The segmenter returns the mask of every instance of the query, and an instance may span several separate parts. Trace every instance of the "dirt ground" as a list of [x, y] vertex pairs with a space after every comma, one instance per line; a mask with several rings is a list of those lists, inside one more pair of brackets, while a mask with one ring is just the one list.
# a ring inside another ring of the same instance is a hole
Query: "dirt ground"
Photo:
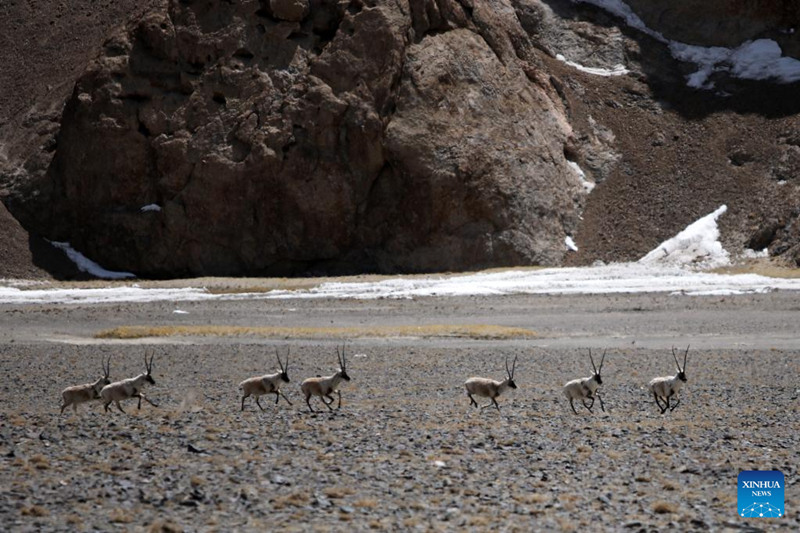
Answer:
[[[575, 530], [579, 528], [631, 531], [682, 530], [795, 529], [799, 528], [797, 470], [800, 459], [798, 396], [800, 307], [795, 293], [776, 293], [722, 298], [655, 295], [540, 297], [531, 296], [361, 301], [246, 300], [188, 303], [0, 306], [0, 359], [6, 378], [0, 385], [0, 518], [5, 531], [157, 530], [218, 531], [259, 529], [302, 530]], [[342, 408], [330, 413], [318, 400], [310, 414], [298, 387], [303, 378], [334, 372], [336, 339], [205, 336], [115, 341], [93, 337], [100, 331], [119, 326], [158, 324], [317, 327], [489, 324], [530, 328], [537, 337], [480, 340], [444, 337], [361, 338], [348, 340], [348, 371], [353, 380], [342, 387]], [[112, 354], [111, 378], [118, 379], [142, 372], [145, 349], [155, 350], [154, 385], [146, 392], [160, 407], [123, 403], [127, 415], [95, 403], [59, 415], [61, 389], [100, 377], [100, 357]], [[745, 469], [781, 470], [786, 477], [786, 518], [744, 519], [737, 516], [737, 475]], [[560, 386], [569, 379], [590, 375], [587, 348], [609, 349], [603, 371], [605, 410], [571, 412]], [[248, 377], [275, 370], [274, 347], [291, 349], [290, 379], [284, 390], [292, 405], [264, 396], [262, 413], [250, 397], [242, 413], [237, 383]], [[674, 372], [671, 345], [689, 345], [688, 382], [677, 410], [661, 416], [645, 388], [650, 378]], [[500, 397], [501, 411], [471, 409], [462, 384], [470, 375], [504, 378], [504, 358], [520, 357], [515, 378], [519, 388]]]

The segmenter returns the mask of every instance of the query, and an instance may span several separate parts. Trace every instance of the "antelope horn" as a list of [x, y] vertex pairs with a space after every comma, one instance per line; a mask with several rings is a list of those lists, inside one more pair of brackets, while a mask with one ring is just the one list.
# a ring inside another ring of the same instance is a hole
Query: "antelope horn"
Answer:
[[593, 360], [591, 352], [591, 350], [589, 347], [589, 355], [592, 366], [595, 374], [598, 374], [597, 368]]
[[684, 362], [682, 371], [685, 372], [685, 370], [687, 359], [689, 349], [690, 345], [687, 345], [687, 348], [684, 357]]
[[601, 363], [600, 364], [598, 373], [600, 373], [602, 371], [603, 363], [604, 365], [604, 360], [606, 353], [607, 350], [605, 348], [604, 351], [603, 355], [601, 359]]
[[673, 358], [674, 358], [678, 371], [680, 372], [682, 371], [679, 363], [677, 359], [675, 351], [675, 347], [673, 345], [672, 350]]

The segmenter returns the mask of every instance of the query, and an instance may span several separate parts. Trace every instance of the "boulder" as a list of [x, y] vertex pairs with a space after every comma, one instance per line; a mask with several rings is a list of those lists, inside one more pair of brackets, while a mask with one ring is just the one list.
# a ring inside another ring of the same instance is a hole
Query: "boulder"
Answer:
[[416, 271], [459, 270], [502, 265], [558, 264], [565, 251], [564, 238], [576, 229], [585, 194], [576, 175], [568, 170], [564, 150], [572, 133], [559, 97], [540, 68], [538, 55], [509, 2], [396, 0], [369, 5], [318, 0], [306, 4], [287, 0], [264, 2], [174, 2], [151, 11], [109, 37], [101, 53], [78, 80], [64, 110], [53, 161], [48, 170], [49, 212], [40, 216], [49, 238], [66, 241], [108, 269], [133, 271], [142, 276], [295, 274], [307, 272]]

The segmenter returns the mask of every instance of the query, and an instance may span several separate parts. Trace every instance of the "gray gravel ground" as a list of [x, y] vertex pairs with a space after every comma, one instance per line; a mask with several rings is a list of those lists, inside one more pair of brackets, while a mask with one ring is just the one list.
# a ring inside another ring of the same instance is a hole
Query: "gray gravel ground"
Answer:
[[[0, 523], [6, 531], [65, 530], [462, 530], [617, 530], [621, 531], [799, 529], [797, 469], [800, 464], [799, 355], [796, 332], [800, 301], [792, 292], [736, 297], [615, 296], [458, 298], [409, 301], [278, 301], [78, 306], [1, 306], [0, 360], [6, 379], [0, 382]], [[336, 359], [333, 340], [222, 338], [215, 337], [101, 342], [91, 337], [96, 331], [116, 325], [207, 324], [320, 326], [457, 323], [513, 325], [537, 330], [535, 340], [355, 339], [350, 343], [348, 371], [353, 379], [342, 387], [343, 407], [330, 414], [318, 400], [310, 414], [298, 389], [303, 378], [333, 372]], [[142, 372], [145, 347], [155, 349], [155, 385], [147, 390], [159, 408], [126, 402], [126, 415], [94, 403], [59, 415], [60, 391], [66, 386], [96, 379], [103, 354], [112, 354], [112, 377], [118, 379]], [[744, 469], [779, 469], [786, 475], [786, 518], [745, 520], [737, 516], [737, 475]], [[610, 348], [603, 374], [606, 412], [572, 414], [559, 388], [565, 381], [591, 373], [584, 346]], [[284, 389], [293, 406], [264, 397], [262, 413], [250, 399], [241, 413], [237, 385], [244, 378], [274, 370], [274, 346], [292, 345], [291, 381]], [[673, 372], [670, 344], [692, 344], [680, 408], [661, 416], [644, 388], [649, 378]], [[462, 383], [473, 374], [502, 379], [504, 358], [518, 356], [517, 389], [498, 399], [502, 410], [470, 408]], [[172, 314], [178, 306], [189, 314]]]

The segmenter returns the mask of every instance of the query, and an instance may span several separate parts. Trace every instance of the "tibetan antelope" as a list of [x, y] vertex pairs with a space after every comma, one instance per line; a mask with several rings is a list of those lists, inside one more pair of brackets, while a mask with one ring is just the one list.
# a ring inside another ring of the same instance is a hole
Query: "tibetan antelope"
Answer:
[[289, 350], [288, 346], [285, 366], [280, 359], [277, 347], [276, 346], [275, 351], [280, 369], [277, 373], [254, 377], [241, 382], [239, 386], [243, 393], [241, 404], [241, 410], [244, 411], [244, 403], [246, 398], [253, 395], [260, 410], [264, 410], [259, 401], [261, 395], [274, 393], [276, 406], [279, 400], [279, 397], [283, 397], [291, 406], [292, 404], [280, 389], [282, 382], [289, 383], [290, 381], [288, 374]]
[[154, 354], [150, 356], [150, 361], [147, 360], [147, 354], [145, 354], [145, 360], [146, 372], [135, 377], [112, 383], [103, 387], [100, 394], [104, 403], [105, 412], [109, 411], [109, 406], [113, 401], [120, 411], [125, 413], [120, 404], [120, 401], [132, 398], [139, 398], [137, 409], [141, 409], [141, 401], [143, 399], [155, 407], [159, 407], [147, 398], [142, 392], [145, 384], [156, 385], [152, 377], [152, 369]]
[[[661, 377], [656, 377], [649, 382], [649, 387], [662, 414], [668, 409], [672, 412], [679, 404], [681, 399], [677, 399], [676, 403], [670, 407], [670, 398], [676, 395], [687, 381], [685, 370], [689, 348], [688, 345], [684, 357], [683, 367], [679, 364], [674, 346], [672, 352], [677, 368], [677, 374], [673, 376]], [[664, 401], [663, 407], [660, 400]]]
[[104, 375], [93, 383], [90, 383], [69, 387], [62, 391], [62, 395], [63, 403], [61, 407], [61, 413], [63, 414], [65, 408], [72, 404], [73, 412], [77, 413], [77, 405], [99, 399], [102, 388], [110, 383], [110, 362], [111, 357], [110, 354], [104, 365], [102, 358], [101, 363]]
[[508, 388], [517, 389], [517, 384], [513, 381], [517, 357], [515, 356], [511, 369], [509, 369], [507, 356], [505, 361], [505, 365], [507, 373], [507, 378], [499, 382], [488, 378], [472, 377], [466, 380], [465, 385], [466, 391], [472, 406], [479, 407], [473, 396], [486, 397], [491, 399], [491, 403], [486, 404], [483, 408], [489, 407], [493, 404], [500, 411], [496, 398]]
[[[336, 348], [339, 365], [339, 370], [331, 376], [323, 377], [308, 378], [301, 383], [301, 389], [305, 396], [305, 400], [310, 410], [314, 412], [309, 400], [311, 396], [318, 396], [328, 409], [332, 411], [331, 405], [335, 399], [330, 394], [335, 391], [338, 396], [338, 404], [337, 408], [341, 408], [341, 394], [338, 387], [342, 380], [347, 381], [351, 381], [346, 371], [345, 345], [343, 345], [341, 354], [337, 346]], [[328, 397], [329, 403], [324, 399]]]
[[[595, 399], [596, 398], [600, 400], [601, 409], [605, 411], [602, 399], [597, 389], [602, 384], [601, 373], [606, 353], [605, 349], [604, 351], [599, 368], [595, 366], [591, 353], [591, 349], [589, 349], [589, 356], [594, 371], [592, 376], [584, 378], [580, 378], [567, 382], [563, 388], [564, 395], [569, 399], [570, 405], [574, 413], [578, 414], [574, 407], [573, 400], [579, 399], [591, 414]], [[587, 406], [586, 399], [590, 399], [591, 403]]]

